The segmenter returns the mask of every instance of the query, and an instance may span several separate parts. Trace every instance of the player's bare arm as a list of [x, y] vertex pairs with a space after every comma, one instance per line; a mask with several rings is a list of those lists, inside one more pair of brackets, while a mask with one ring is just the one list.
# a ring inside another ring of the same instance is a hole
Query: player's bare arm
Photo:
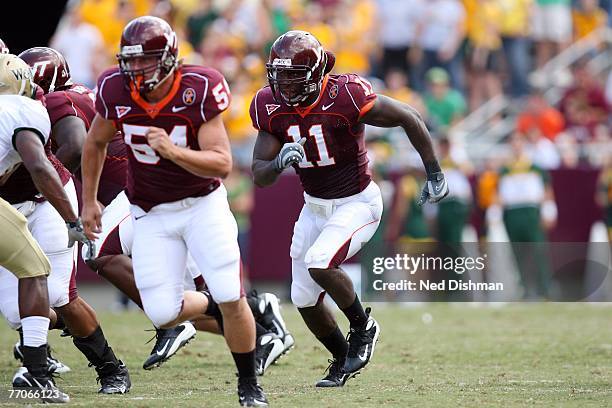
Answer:
[[81, 161], [81, 167], [83, 186], [82, 199], [83, 197], [82, 219], [85, 233], [89, 239], [95, 239], [95, 234], [101, 232], [101, 218], [102, 210], [96, 198], [100, 177], [106, 154], [107, 145], [115, 134], [115, 129], [113, 121], [105, 119], [99, 115], [96, 114], [84, 143]]
[[281, 173], [276, 169], [275, 160], [281, 149], [281, 143], [275, 138], [267, 132], [260, 130], [255, 145], [253, 154], [252, 169], [254, 182], [257, 186], [262, 187], [268, 186], [273, 184]]
[[199, 177], [214, 177], [225, 178], [232, 170], [232, 160], [230, 144], [221, 116], [217, 115], [209, 121], [202, 124], [198, 132], [198, 142], [201, 150], [193, 150], [175, 145], [170, 138], [165, 130], [157, 127], [150, 127], [146, 135], [149, 145], [164, 158], [172, 161], [186, 170]]
[[15, 139], [15, 146], [22, 159], [24, 165], [29, 172], [37, 188], [54, 207], [66, 222], [77, 222], [77, 216], [73, 210], [69, 199], [65, 192], [63, 185], [55, 169], [46, 156], [42, 142], [39, 136], [31, 130], [24, 129], [17, 132]]
[[75, 116], [66, 116], [55, 123], [52, 129], [52, 136], [59, 146], [55, 155], [72, 174], [77, 170], [81, 162], [81, 155], [87, 130], [83, 121], [79, 118]]
[[384, 128], [395, 127], [399, 126], [403, 128], [411, 142], [421, 157], [427, 173], [428, 180], [422, 193], [420, 203], [424, 203], [426, 201], [437, 202], [444, 198], [448, 193], [448, 187], [435, 154], [430, 134], [423, 120], [418, 112], [409, 105], [383, 95], [378, 95], [373, 107], [359, 120], [363, 123]]
[[302, 161], [305, 155], [303, 146], [307, 139], [303, 138], [297, 142], [286, 143], [281, 146], [280, 142], [267, 132], [260, 130], [254, 150], [252, 168], [254, 176], [254, 183], [260, 187], [264, 187], [273, 184], [281, 173], [287, 168]]

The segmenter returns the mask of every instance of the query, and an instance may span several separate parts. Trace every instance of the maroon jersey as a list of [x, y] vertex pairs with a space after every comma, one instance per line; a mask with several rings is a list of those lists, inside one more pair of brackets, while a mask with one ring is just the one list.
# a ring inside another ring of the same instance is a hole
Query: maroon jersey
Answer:
[[106, 71], [99, 77], [96, 104], [96, 111], [106, 119], [114, 121], [116, 128], [123, 133], [128, 152], [127, 195], [131, 203], [136, 204], [146, 211], [161, 203], [177, 201], [189, 197], [199, 197], [214, 191], [220, 184], [219, 179], [198, 177], [173, 162], [158, 155], [148, 144], [144, 135], [150, 126], [163, 128], [176, 145], [200, 151], [197, 132], [202, 124], [218, 115], [228, 107], [230, 102], [230, 93], [226, 82], [222, 75], [214, 69], [191, 65], [184, 65], [178, 69], [173, 85], [168, 95], [156, 104], [151, 104], [142, 99], [137, 92], [130, 92], [121, 73], [116, 66]]
[[250, 110], [251, 119], [255, 128], [269, 133], [282, 143], [299, 141], [303, 137], [307, 138], [304, 148], [306, 157], [304, 161], [294, 166], [306, 193], [312, 196], [327, 199], [347, 197], [363, 191], [371, 180], [364, 138], [364, 125], [358, 121], [373, 106], [376, 96], [370, 85], [365, 79], [353, 74], [329, 75], [324, 78], [321, 95], [313, 104], [306, 108], [294, 108], [274, 99], [271, 88], [265, 87], [259, 90], [253, 99]]
[[[82, 120], [88, 130], [96, 113], [94, 103], [95, 95], [91, 89], [81, 85], [75, 84], [66, 89], [49, 93], [45, 97], [46, 105], [50, 118], [52, 129], [58, 121], [68, 116], [75, 116]], [[122, 136], [119, 132], [109, 144], [100, 181], [97, 198], [104, 206], [108, 205], [117, 194], [125, 188], [127, 165], [127, 155]], [[57, 144], [52, 134], [50, 139], [54, 153], [57, 149]], [[80, 170], [74, 175], [80, 180]]]

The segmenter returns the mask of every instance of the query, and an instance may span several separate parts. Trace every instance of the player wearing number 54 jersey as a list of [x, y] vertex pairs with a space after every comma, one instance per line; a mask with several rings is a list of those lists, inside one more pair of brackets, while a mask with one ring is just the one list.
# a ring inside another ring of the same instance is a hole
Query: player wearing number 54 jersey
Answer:
[[[264, 187], [273, 183], [286, 167], [294, 166], [304, 189], [305, 204], [295, 225], [290, 254], [292, 261], [292, 279], [291, 296], [309, 329], [333, 355], [328, 375], [316, 384], [321, 387], [340, 387], [370, 361], [380, 330], [378, 324], [361, 305], [350, 278], [340, 267], [343, 261], [356, 254], [363, 244], [369, 240], [377, 229], [383, 210], [380, 190], [370, 177], [367, 154], [364, 141], [364, 124], [385, 127], [402, 126], [421, 157], [428, 173], [428, 182], [422, 194], [423, 201], [437, 202], [449, 192], [434, 153], [428, 131], [418, 113], [409, 106], [373, 92], [371, 85], [357, 74], [331, 75], [335, 56], [325, 50], [314, 36], [304, 31], [290, 31], [279, 37], [272, 46], [267, 67], [269, 86], [259, 90], [253, 99], [250, 112], [254, 127], [259, 131], [255, 147], [252, 167], [256, 184]], [[331, 296], [350, 322], [348, 341], [343, 336], [331, 312], [322, 302], [322, 295], [326, 292]]]
[[[226, 80], [216, 70], [199, 66], [181, 64], [177, 59], [178, 47], [175, 33], [165, 21], [156, 17], [144, 16], [130, 21], [123, 30], [118, 58], [119, 67], [109, 69], [99, 77], [96, 101], [96, 114], [84, 145], [82, 160], [83, 190], [83, 220], [86, 234], [94, 240], [101, 231], [101, 210], [95, 200], [105, 149], [117, 129], [122, 131], [128, 150], [127, 196], [131, 204], [133, 231], [132, 260], [135, 280], [145, 312], [156, 327], [167, 329], [185, 321], [199, 318], [204, 314], [218, 316], [217, 303], [223, 317], [223, 331], [237, 366], [239, 376], [238, 389], [240, 404], [246, 406], [266, 406], [267, 400], [255, 377], [255, 323], [242, 291], [236, 221], [229, 209], [226, 191], [220, 180], [230, 172], [232, 164], [229, 142], [220, 113], [230, 105], [230, 95]], [[201, 271], [210, 291], [185, 291], [183, 284], [188, 250]]]

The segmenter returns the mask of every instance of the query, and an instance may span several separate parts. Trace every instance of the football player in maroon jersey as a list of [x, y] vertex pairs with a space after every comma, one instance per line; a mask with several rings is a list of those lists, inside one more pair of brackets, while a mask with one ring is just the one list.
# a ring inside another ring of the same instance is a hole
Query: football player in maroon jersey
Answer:
[[[290, 254], [292, 261], [292, 299], [310, 330], [333, 355], [328, 374], [315, 385], [319, 387], [340, 387], [368, 363], [373, 354], [380, 330], [378, 323], [369, 315], [370, 309], [363, 309], [349, 276], [340, 268], [341, 263], [355, 254], [371, 238], [378, 226], [382, 213], [382, 201], [379, 188], [371, 179], [364, 139], [364, 124], [382, 127], [402, 127], [420, 155], [427, 171], [427, 182], [421, 196], [422, 201], [437, 202], [447, 195], [448, 188], [434, 153], [429, 133], [419, 114], [410, 106], [382, 95], [376, 95], [368, 81], [354, 74], [334, 75], [329, 73], [333, 67], [334, 55], [325, 50], [315, 37], [305, 31], [289, 31], [274, 41], [266, 67], [269, 85], [259, 90], [253, 98], [250, 111], [253, 125], [259, 132], [254, 150], [252, 169], [257, 186], [270, 186], [287, 167], [294, 167], [305, 191], [305, 204], [295, 225]], [[326, 291], [351, 323], [347, 342], [331, 312], [322, 301]]]
[[[232, 163], [229, 141], [220, 115], [230, 104], [230, 94], [225, 78], [214, 69], [179, 63], [176, 34], [165, 21], [155, 17], [146, 16], [135, 18], [123, 30], [118, 58], [119, 65], [104, 72], [99, 79], [96, 101], [97, 113], [84, 145], [82, 160], [83, 188], [83, 216], [86, 234], [93, 240], [100, 231], [102, 211], [95, 199], [106, 146], [117, 130], [122, 130], [128, 148], [128, 174], [127, 195], [131, 205], [134, 233], [132, 258], [135, 280], [145, 313], [156, 327], [169, 328], [205, 314], [216, 317], [222, 314], [224, 334], [238, 370], [238, 391], [240, 404], [244, 406], [267, 406], [267, 400], [255, 377], [255, 324], [242, 290], [236, 222], [229, 209], [226, 192], [220, 180], [230, 172]], [[210, 291], [185, 291], [183, 284], [187, 253], [191, 254], [203, 275]]]
[[[32, 68], [34, 82], [44, 91], [47, 111], [51, 120], [51, 135], [46, 146], [47, 156], [55, 168], [66, 188], [73, 188], [70, 172], [61, 164], [70, 165], [73, 171], [80, 164], [80, 150], [88, 128], [94, 115], [93, 93], [85, 87], [71, 83], [68, 65], [63, 56], [54, 49], [43, 47], [36, 47], [25, 51], [19, 55]], [[72, 335], [75, 346], [81, 351], [96, 370], [100, 379], [100, 393], [108, 394], [125, 393], [131, 387], [128, 370], [109, 347], [93, 309], [78, 294], [75, 278], [76, 270], [72, 257], [73, 253], [63, 254], [55, 253], [50, 256], [54, 276], [66, 274], [65, 285], [66, 295], [64, 300], [55, 305], [59, 319], [53, 328], [60, 329], [65, 325]], [[0, 194], [12, 203], [37, 201], [38, 191], [29, 172], [24, 169], [18, 169], [4, 186], [0, 187]], [[56, 361], [54, 368], [65, 372], [65, 367]], [[20, 347], [15, 347], [14, 354], [17, 358], [21, 355]], [[63, 163], [52, 153], [53, 149], [62, 158]]]

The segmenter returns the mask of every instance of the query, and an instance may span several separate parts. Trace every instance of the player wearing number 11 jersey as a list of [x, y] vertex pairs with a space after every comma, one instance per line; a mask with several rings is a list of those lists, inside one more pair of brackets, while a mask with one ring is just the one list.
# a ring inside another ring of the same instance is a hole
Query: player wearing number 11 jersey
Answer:
[[[101, 210], [95, 199], [106, 146], [117, 130], [122, 130], [128, 150], [127, 195], [133, 220], [132, 261], [135, 281], [144, 311], [157, 328], [169, 329], [185, 321], [200, 318], [205, 314], [222, 318], [224, 334], [238, 369], [238, 391], [240, 404], [244, 406], [267, 406], [267, 400], [255, 377], [255, 323], [242, 289], [236, 222], [229, 208], [226, 191], [220, 180], [230, 172], [232, 163], [229, 141], [220, 115], [230, 104], [230, 94], [225, 78], [214, 69], [179, 63], [176, 35], [168, 23], [157, 17], [143, 16], [130, 21], [123, 30], [117, 67], [108, 70], [99, 77], [96, 101], [96, 114], [84, 145], [82, 158], [83, 198], [82, 217], [86, 234], [93, 240], [101, 231]], [[185, 291], [183, 285], [188, 251], [202, 273], [209, 291]]]
[[[369, 315], [370, 308], [363, 309], [349, 276], [339, 267], [343, 261], [351, 257], [372, 237], [380, 222], [383, 209], [380, 189], [371, 179], [364, 139], [365, 124], [383, 127], [402, 127], [421, 156], [428, 174], [428, 180], [421, 199], [437, 202], [449, 192], [434, 153], [428, 131], [418, 113], [409, 106], [387, 97], [375, 94], [367, 80], [352, 74], [336, 75], [330, 74], [334, 64], [334, 55], [325, 50], [315, 37], [305, 31], [289, 31], [274, 41], [266, 67], [270, 85], [259, 90], [253, 99], [250, 110], [253, 125], [259, 132], [254, 151], [252, 168], [255, 183], [260, 186], [272, 185], [285, 168], [294, 166], [304, 189], [305, 204], [295, 225], [290, 254], [292, 261], [292, 278], [291, 297], [310, 330], [333, 355], [328, 374], [315, 385], [319, 387], [339, 387], [369, 363], [380, 332], [379, 324]], [[332, 314], [322, 301], [326, 291], [346, 315], [351, 326], [347, 341], [341, 332]]]

